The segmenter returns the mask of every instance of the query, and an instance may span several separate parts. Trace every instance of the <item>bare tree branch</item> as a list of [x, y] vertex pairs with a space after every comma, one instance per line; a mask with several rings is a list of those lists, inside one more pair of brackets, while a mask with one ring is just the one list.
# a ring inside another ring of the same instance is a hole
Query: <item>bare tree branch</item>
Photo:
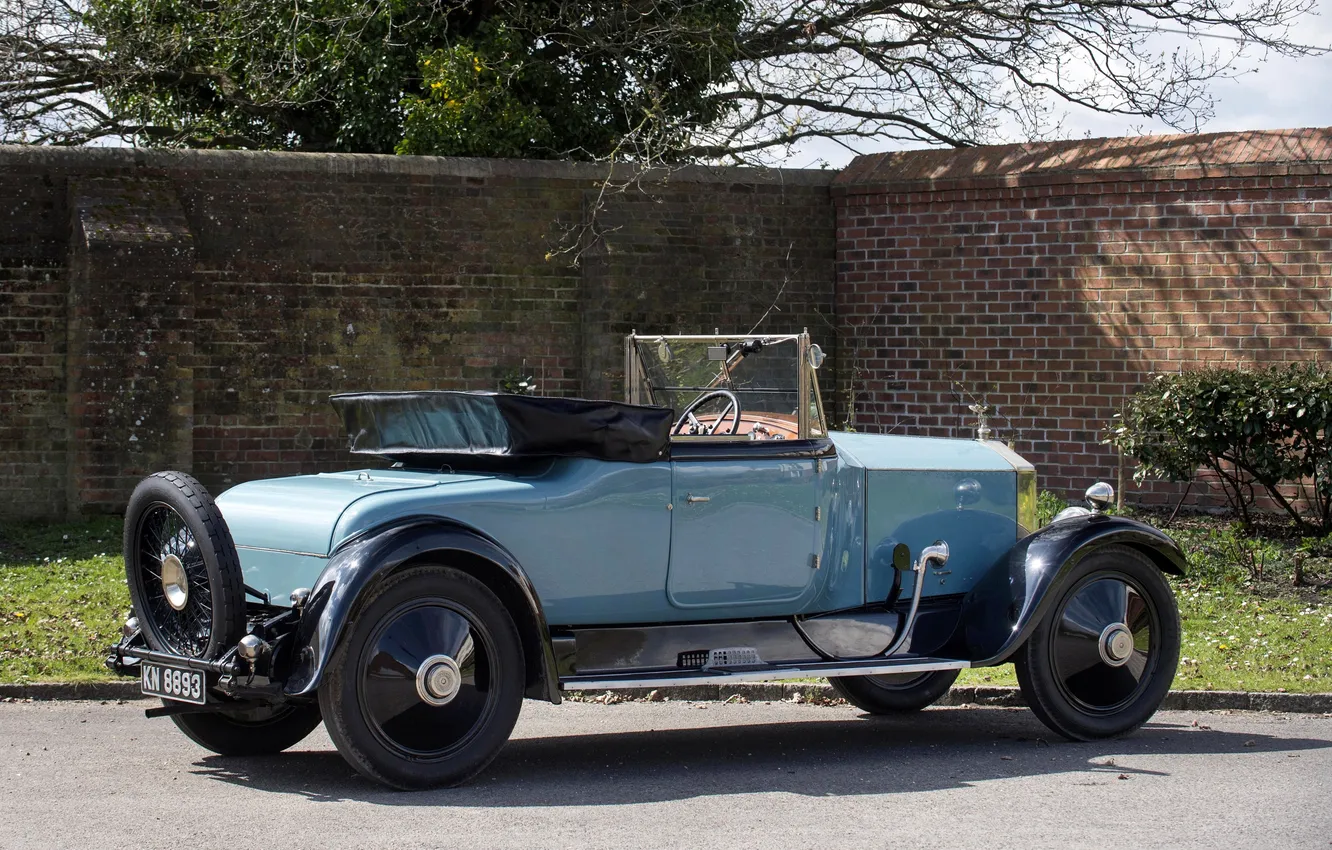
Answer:
[[[320, 5], [289, 0], [103, 0], [90, 7], [77, 0], [0, 0], [0, 140], [73, 145], [110, 137], [137, 144], [541, 156], [660, 165], [691, 161], [772, 162], [802, 140], [824, 138], [848, 145], [899, 140], [958, 146], [1056, 133], [1060, 109], [1074, 106], [1196, 130], [1211, 116], [1210, 83], [1238, 72], [1238, 60], [1322, 52], [1290, 37], [1315, 0], [723, 0], [503, 3], [474, 0], [330, 0]], [[430, 88], [424, 61], [433, 55], [472, 56], [489, 89]], [[404, 144], [416, 129], [463, 101], [475, 107], [455, 130]], [[525, 120], [492, 148], [482, 130], [512, 119], [516, 108]]]

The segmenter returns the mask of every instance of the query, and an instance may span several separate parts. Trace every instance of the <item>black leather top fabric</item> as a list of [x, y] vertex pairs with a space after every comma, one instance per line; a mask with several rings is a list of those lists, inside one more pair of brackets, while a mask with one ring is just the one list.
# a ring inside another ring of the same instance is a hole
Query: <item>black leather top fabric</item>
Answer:
[[477, 392], [423, 391], [413, 392], [340, 394], [329, 399], [344, 421], [351, 451], [414, 463], [426, 456], [432, 464], [448, 461], [446, 456], [503, 458], [567, 456], [642, 463], [669, 458], [669, 435], [674, 413], [668, 408], [633, 405], [607, 401]]

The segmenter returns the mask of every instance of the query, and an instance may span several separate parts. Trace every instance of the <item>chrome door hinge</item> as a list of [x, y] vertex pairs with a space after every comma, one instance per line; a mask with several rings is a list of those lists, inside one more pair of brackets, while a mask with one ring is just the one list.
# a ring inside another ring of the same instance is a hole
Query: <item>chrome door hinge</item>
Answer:
[[816, 474], [821, 474], [823, 471], [823, 460], [816, 458], [815, 463], [815, 470]]
[[820, 555], [814, 554], [812, 557], [812, 569], [816, 570], [820, 569], [821, 561]]
[[821, 507], [816, 505], [814, 512], [814, 520], [817, 522], [821, 521]]

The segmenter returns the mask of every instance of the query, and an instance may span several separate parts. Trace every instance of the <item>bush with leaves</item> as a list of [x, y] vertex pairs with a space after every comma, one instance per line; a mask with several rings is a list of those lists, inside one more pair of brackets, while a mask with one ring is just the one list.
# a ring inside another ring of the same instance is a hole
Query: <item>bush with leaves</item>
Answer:
[[1037, 527], [1041, 528], [1050, 524], [1059, 513], [1069, 506], [1068, 501], [1059, 495], [1049, 490], [1041, 490], [1037, 502]]
[[1215, 368], [1158, 376], [1131, 397], [1124, 412], [1115, 416], [1107, 442], [1138, 461], [1135, 481], [1151, 477], [1191, 482], [1201, 468], [1211, 471], [1246, 529], [1252, 526], [1252, 512], [1259, 494], [1264, 493], [1289, 516], [1303, 533], [1322, 535], [1332, 533], [1332, 371], [1313, 363], [1275, 365], [1261, 370]]

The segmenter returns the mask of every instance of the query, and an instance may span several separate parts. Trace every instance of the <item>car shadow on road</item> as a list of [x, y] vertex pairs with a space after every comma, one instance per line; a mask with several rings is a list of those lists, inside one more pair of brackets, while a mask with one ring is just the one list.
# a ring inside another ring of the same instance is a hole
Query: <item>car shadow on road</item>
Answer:
[[912, 792], [959, 788], [986, 781], [1066, 773], [1069, 783], [1088, 785], [1147, 780], [1162, 773], [1135, 766], [1145, 755], [1248, 755], [1280, 752], [1296, 758], [1301, 751], [1332, 747], [1332, 741], [1222, 731], [1207, 727], [1154, 722], [1127, 738], [1091, 743], [1070, 743], [1054, 737], [1028, 711], [991, 708], [926, 711], [906, 718], [862, 717], [686, 728], [514, 739], [479, 777], [463, 787], [406, 794], [385, 789], [357, 776], [335, 751], [299, 751], [259, 758], [202, 757], [194, 773], [265, 792], [299, 795], [317, 801], [355, 800], [384, 805], [490, 807], [576, 806], [662, 802], [710, 795], [785, 792], [813, 797]]

